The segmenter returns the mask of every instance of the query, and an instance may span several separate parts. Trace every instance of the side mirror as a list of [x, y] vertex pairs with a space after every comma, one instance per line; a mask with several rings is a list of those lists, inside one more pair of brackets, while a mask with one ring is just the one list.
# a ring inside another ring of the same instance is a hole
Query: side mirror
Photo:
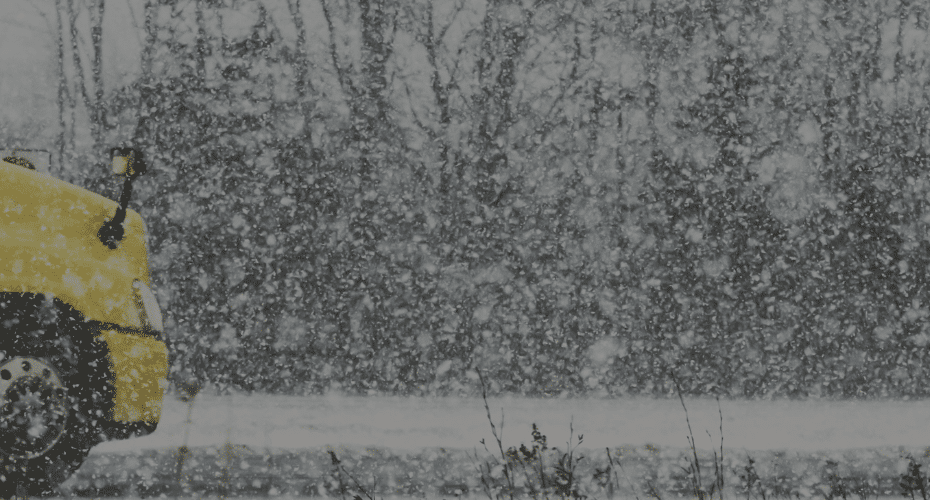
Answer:
[[111, 149], [111, 168], [114, 174], [124, 177], [124, 182], [117, 210], [113, 217], [105, 222], [98, 232], [98, 237], [102, 243], [111, 249], [117, 249], [124, 235], [123, 224], [132, 192], [132, 183], [137, 177], [145, 172], [147, 167], [141, 152], [129, 147]]
[[127, 147], [123, 148], [111, 148], [111, 165], [113, 174], [134, 177], [145, 173], [147, 166], [143, 158], [142, 153], [132, 148]]

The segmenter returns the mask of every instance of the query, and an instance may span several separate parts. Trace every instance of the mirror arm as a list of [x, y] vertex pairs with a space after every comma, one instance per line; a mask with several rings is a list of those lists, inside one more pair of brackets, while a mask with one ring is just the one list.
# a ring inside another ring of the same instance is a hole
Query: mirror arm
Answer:
[[113, 218], [107, 220], [98, 232], [98, 237], [102, 243], [111, 249], [117, 249], [124, 235], [124, 230], [123, 226], [132, 192], [132, 183], [135, 177], [133, 176], [127, 176], [124, 182], [120, 199], [119, 204]]
[[129, 203], [132, 193], [132, 183], [140, 175], [145, 172], [147, 168], [141, 152], [129, 147], [111, 149], [111, 163], [114, 173], [124, 176], [124, 182], [117, 209], [113, 217], [105, 222], [98, 231], [98, 239], [110, 249], [117, 249], [124, 236], [124, 224]]

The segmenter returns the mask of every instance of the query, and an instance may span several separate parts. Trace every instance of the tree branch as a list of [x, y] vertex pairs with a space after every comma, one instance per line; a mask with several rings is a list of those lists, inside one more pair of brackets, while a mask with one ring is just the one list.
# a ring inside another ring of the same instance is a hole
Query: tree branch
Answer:
[[144, 18], [145, 43], [142, 52], [142, 71], [140, 91], [140, 98], [139, 115], [133, 135], [133, 145], [138, 148], [142, 148], [150, 133], [149, 121], [152, 110], [155, 106], [152, 87], [153, 62], [156, 38], [156, 33], [154, 24], [155, 10], [154, 0], [147, 0], [145, 5]]
[[96, 18], [91, 29], [91, 37], [94, 53], [94, 57], [92, 70], [93, 76], [93, 84], [95, 92], [95, 99], [93, 113], [93, 119], [96, 123], [102, 139], [102, 133], [105, 125], [104, 90], [102, 78], [102, 70], [103, 60], [102, 45], [103, 41], [102, 32], [102, 26], [105, 10], [105, 0], [98, 0]]
[[[437, 36], [434, 31], [434, 11], [432, 1], [428, 5], [428, 33], [426, 42], [427, 56], [428, 62], [432, 68], [431, 80], [431, 84], [437, 106], [439, 107], [440, 118], [439, 123], [444, 126], [450, 122], [450, 116], [448, 92], [448, 86], [442, 84], [437, 61], [437, 48], [442, 35]], [[448, 26], [444, 29], [448, 30]]]
[[331, 59], [336, 72], [337, 80], [343, 93], [346, 95], [347, 101], [356, 95], [355, 89], [347, 79], [344, 71], [339, 62], [334, 27], [330, 10], [327, 5], [326, 0], [320, 0], [321, 7], [327, 24], [329, 39], [329, 50]]
[[68, 97], [68, 92], [67, 79], [64, 68], [64, 61], [65, 57], [64, 52], [64, 28], [61, 13], [61, 0], [56, 0], [57, 42], [57, 65], [59, 76], [57, 102], [59, 110], [59, 123], [60, 129], [58, 141], [58, 164], [60, 169], [64, 163], [64, 153], [66, 145], [66, 140], [67, 124], [65, 118], [65, 104]]
[[[74, 0], [67, 0], [67, 7], [69, 19], [69, 24], [72, 46], [72, 55], [75, 68], [76, 80], [75, 84], [79, 87], [79, 92], [82, 97], [86, 109], [89, 115], [93, 115], [93, 109], [86, 86], [86, 80], [78, 46], [77, 14], [74, 8]], [[99, 131], [97, 131], [97, 126], [92, 117], [91, 121], [92, 129], [92, 134], [96, 141], [99, 136]]]
[[306, 48], [306, 27], [300, 9], [300, 0], [288, 0], [288, 7], [297, 32], [296, 51], [298, 60], [297, 67], [297, 73], [296, 90], [299, 98], [302, 102], [306, 95], [306, 89], [309, 85], [311, 91], [313, 91], [312, 86], [308, 80], [309, 64]]

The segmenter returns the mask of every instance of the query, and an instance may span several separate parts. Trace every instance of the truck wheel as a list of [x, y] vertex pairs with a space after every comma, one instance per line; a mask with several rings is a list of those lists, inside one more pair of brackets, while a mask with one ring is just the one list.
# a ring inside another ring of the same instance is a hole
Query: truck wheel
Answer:
[[90, 449], [101, 441], [103, 420], [113, 393], [106, 348], [85, 325], [83, 315], [58, 299], [49, 300], [38, 294], [0, 293], [0, 499], [22, 494], [33, 496], [53, 494], [57, 486], [68, 478], [82, 463]]

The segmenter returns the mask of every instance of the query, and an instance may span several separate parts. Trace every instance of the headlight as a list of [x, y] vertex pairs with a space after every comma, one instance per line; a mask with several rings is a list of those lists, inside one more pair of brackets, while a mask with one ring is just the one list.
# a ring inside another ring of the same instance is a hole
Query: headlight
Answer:
[[142, 312], [144, 313], [143, 324], [158, 332], [164, 332], [163, 318], [156, 298], [154, 294], [148, 286], [140, 280], [136, 280], [133, 284], [142, 307]]

